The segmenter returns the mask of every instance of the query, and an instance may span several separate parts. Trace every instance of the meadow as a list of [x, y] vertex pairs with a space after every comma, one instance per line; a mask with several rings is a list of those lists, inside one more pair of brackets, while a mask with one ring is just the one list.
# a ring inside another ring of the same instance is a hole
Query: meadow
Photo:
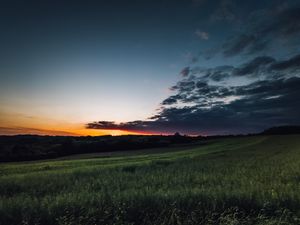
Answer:
[[31, 162], [5, 163], [0, 164], [0, 225], [19, 225], [23, 224], [38, 225], [88, 225], [101, 224], [130, 225], [205, 224], [209, 225], [218, 224], [222, 225], [255, 224], [287, 224], [300, 224], [300, 135], [284, 135], [262, 136], [222, 138], [204, 141], [196, 145], [187, 146], [183, 148], [166, 149], [160, 148], [153, 150], [142, 151], [137, 154], [133, 152], [104, 155], [90, 155], [83, 157], [78, 156]]

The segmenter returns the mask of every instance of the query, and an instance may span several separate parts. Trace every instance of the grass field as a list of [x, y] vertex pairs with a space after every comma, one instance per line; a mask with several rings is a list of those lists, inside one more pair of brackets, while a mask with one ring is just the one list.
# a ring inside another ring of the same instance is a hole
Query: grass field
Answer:
[[227, 138], [211, 140], [201, 144], [183, 148], [167, 149], [148, 150], [138, 154], [128, 153], [105, 155], [88, 156], [36, 162], [12, 163], [4, 163], [0, 165], [0, 224], [6, 225], [37, 224], [43, 225], [54, 224], [79, 224], [83, 225], [102, 224], [134, 224], [138, 225], [179, 224], [277, 224], [300, 224], [300, 135], [288, 135], [284, 136], [262, 136]]

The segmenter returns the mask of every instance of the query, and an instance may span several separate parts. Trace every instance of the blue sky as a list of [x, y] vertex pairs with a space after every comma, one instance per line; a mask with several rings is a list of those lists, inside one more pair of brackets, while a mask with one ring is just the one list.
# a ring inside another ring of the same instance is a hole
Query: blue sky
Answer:
[[[197, 79], [182, 77], [182, 68], [188, 68], [189, 76], [203, 76], [204, 71], [226, 65], [237, 67], [247, 63], [256, 57], [271, 56], [277, 61], [290, 59], [299, 53], [299, 31], [281, 31], [282, 24], [275, 20], [278, 15], [290, 22], [284, 13], [299, 7], [298, 1], [249, 1], [219, 0], [212, 1], [200, 0], [173, 1], [169, 0], [159, 1], [116, 1], [25, 1], [2, 1], [0, 13], [2, 34], [0, 40], [1, 56], [0, 69], [0, 120], [3, 134], [12, 129], [26, 133], [29, 129], [54, 130], [84, 134], [91, 132], [109, 133], [113, 130], [128, 130], [128, 127], [116, 127], [86, 126], [94, 121], [112, 121], [117, 124], [139, 120], [147, 122], [149, 117], [163, 114], [163, 108], [172, 107], [161, 105], [163, 101], [174, 94], [169, 88], [184, 79]], [[186, 122], [173, 121], [171, 126], [163, 123], [163, 127], [151, 125], [149, 132], [171, 133], [177, 130], [188, 133], [218, 133], [218, 127], [213, 129], [202, 128], [201, 123], [196, 123], [199, 128], [187, 126], [194, 121], [187, 120]], [[222, 85], [227, 87], [265, 80], [264, 76], [256, 77], [246, 76], [240, 77], [232, 76], [228, 79], [220, 81], [210, 80], [209, 85]], [[264, 128], [265, 124], [260, 126], [246, 127], [220, 127], [221, 133], [250, 131]], [[174, 108], [187, 107], [187, 102], [180, 102]], [[137, 126], [129, 130], [135, 131], [144, 130]], [[232, 54], [234, 47], [241, 49]], [[200, 104], [198, 102], [189, 102], [190, 105]], [[226, 96], [231, 100], [237, 96]], [[269, 125], [276, 125], [276, 120]], [[259, 37], [260, 32], [266, 34]]]

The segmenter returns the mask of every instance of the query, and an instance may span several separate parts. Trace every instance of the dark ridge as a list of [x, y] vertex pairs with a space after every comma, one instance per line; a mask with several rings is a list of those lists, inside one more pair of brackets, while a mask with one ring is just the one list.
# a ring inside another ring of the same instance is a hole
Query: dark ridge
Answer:
[[44, 159], [48, 159], [75, 154], [94, 153], [135, 150], [153, 148], [168, 147], [189, 144], [203, 143], [207, 140], [210, 140], [222, 138], [230, 138], [259, 135], [273, 135], [296, 134], [300, 134], [300, 126], [278, 126], [267, 129], [261, 133], [253, 134], [225, 135], [217, 135], [204, 137], [200, 136], [190, 136], [182, 135], [177, 132], [173, 135], [148, 135], [150, 136], [138, 135], [110, 136], [111, 135], [91, 137], [93, 136], [50, 136], [28, 135], [0, 136], [0, 162], [21, 161], [26, 161]]
[[78, 137], [66, 136], [49, 136], [27, 135], [5, 136], [0, 136], [0, 162], [18, 161], [22, 161], [44, 159], [55, 158], [74, 154], [95, 153], [119, 151], [137, 150], [150, 148], [169, 147], [176, 145], [187, 144], [191, 144], [197, 142], [203, 138], [201, 136], [195, 137], [187, 136], [183, 136], [178, 133], [174, 135], [165, 136], [159, 135], [146, 136], [140, 135], [108, 136], [99, 136], [95, 137], [87, 136]]
[[261, 133], [263, 134], [272, 135], [277, 135], [294, 134], [300, 134], [300, 126], [276, 126], [278, 127], [273, 127], [265, 130]]

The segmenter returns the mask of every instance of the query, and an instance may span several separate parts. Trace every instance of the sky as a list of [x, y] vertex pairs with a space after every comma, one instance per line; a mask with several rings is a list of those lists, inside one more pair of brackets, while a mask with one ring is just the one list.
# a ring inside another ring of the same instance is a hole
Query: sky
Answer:
[[32, 0], [2, 0], [0, 10], [0, 134], [8, 135], [19, 134], [66, 135], [171, 134], [177, 132], [190, 135], [233, 134], [258, 132], [271, 126], [300, 125], [300, 2], [295, 0], [255, 0], [249, 1], [227, 0], [125, 0], [98, 1], [84, 0], [79, 1], [49, 0], [42, 1]]

